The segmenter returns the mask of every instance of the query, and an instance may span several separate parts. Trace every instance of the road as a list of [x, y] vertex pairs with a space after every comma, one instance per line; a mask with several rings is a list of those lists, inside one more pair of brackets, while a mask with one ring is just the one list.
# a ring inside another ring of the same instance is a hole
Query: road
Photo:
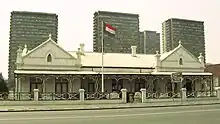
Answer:
[[180, 107], [158, 108], [127, 109], [109, 110], [97, 110], [89, 111], [91, 110], [81, 111], [57, 111], [51, 112], [53, 111], [47, 112], [6, 112], [0, 113], [0, 124], [57, 124], [136, 124], [134, 123], [140, 124], [142, 123], [145, 124], [197, 124], [220, 123], [220, 105], [207, 105], [205, 106], [196, 106]]

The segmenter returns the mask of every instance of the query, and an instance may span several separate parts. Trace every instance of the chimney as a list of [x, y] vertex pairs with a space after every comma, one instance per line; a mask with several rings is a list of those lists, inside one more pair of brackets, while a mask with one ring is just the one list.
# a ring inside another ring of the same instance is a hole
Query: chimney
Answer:
[[82, 43], [80, 43], [80, 51], [83, 55], [84, 53], [84, 46], [86, 46]]
[[23, 63], [22, 54], [23, 51], [21, 46], [19, 46], [17, 51], [17, 55], [16, 62], [17, 66], [18, 66]]
[[155, 71], [158, 72], [161, 65], [161, 63], [160, 58], [161, 56], [159, 52], [160, 51], [156, 51], [155, 60], [156, 62], [155, 65], [156, 63], [155, 67]]
[[131, 55], [134, 57], [136, 57], [136, 50], [137, 46], [131, 46]]
[[76, 53], [77, 57], [76, 61], [76, 65], [77, 67], [81, 67], [82, 63], [81, 65], [81, 54], [82, 54], [80, 50], [80, 48], [78, 48], [78, 51]]
[[203, 68], [205, 67], [204, 57], [201, 52], [200, 55], [198, 58]]

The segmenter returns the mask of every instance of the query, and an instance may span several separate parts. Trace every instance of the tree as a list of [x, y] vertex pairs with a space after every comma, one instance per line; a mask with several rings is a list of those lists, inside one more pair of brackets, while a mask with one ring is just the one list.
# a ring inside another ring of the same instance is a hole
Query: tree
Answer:
[[9, 91], [9, 90], [6, 83], [5, 82], [3, 78], [0, 78], [0, 93], [8, 93]]

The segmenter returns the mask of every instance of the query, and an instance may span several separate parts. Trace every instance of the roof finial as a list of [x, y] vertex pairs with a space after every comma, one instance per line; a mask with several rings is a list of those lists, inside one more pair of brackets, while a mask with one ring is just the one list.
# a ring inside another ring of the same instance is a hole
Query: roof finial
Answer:
[[179, 45], [182, 45], [182, 41], [180, 39], [179, 41]]
[[201, 52], [200, 55], [201, 56], [203, 56]]
[[52, 38], [52, 34], [50, 32], [49, 37], [50, 40]]

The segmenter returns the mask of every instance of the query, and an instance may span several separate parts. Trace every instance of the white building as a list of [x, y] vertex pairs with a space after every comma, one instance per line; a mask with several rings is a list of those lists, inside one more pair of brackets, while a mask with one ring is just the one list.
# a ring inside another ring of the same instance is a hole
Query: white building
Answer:
[[[212, 73], [204, 73], [204, 58], [201, 54], [198, 58], [194, 56], [179, 43], [179, 46], [169, 52], [161, 54], [158, 53], [149, 55], [143, 54], [136, 54], [136, 48], [134, 45], [132, 48], [131, 54], [117, 53], [104, 53], [104, 88], [106, 92], [120, 91], [121, 88], [126, 88], [130, 92], [135, 92], [140, 91], [140, 88], [146, 88], [148, 92], [159, 92], [163, 93], [168, 92], [179, 92], [181, 87], [185, 87], [188, 92], [201, 91], [212, 91], [213, 84], [212, 83]], [[80, 44], [78, 51], [66, 51], [51, 39], [49, 35], [49, 39], [30, 51], [27, 51], [27, 46], [22, 50], [21, 46], [17, 52], [17, 68], [14, 72], [16, 77], [16, 92], [31, 92], [35, 89], [39, 89], [41, 93], [46, 93], [51, 92], [55, 93], [78, 92], [79, 89], [85, 89], [86, 92], [101, 92], [101, 53], [88, 52], [84, 51], [84, 44]], [[171, 74], [174, 72], [182, 72], [183, 78], [182, 83], [178, 82], [171, 82]]]

